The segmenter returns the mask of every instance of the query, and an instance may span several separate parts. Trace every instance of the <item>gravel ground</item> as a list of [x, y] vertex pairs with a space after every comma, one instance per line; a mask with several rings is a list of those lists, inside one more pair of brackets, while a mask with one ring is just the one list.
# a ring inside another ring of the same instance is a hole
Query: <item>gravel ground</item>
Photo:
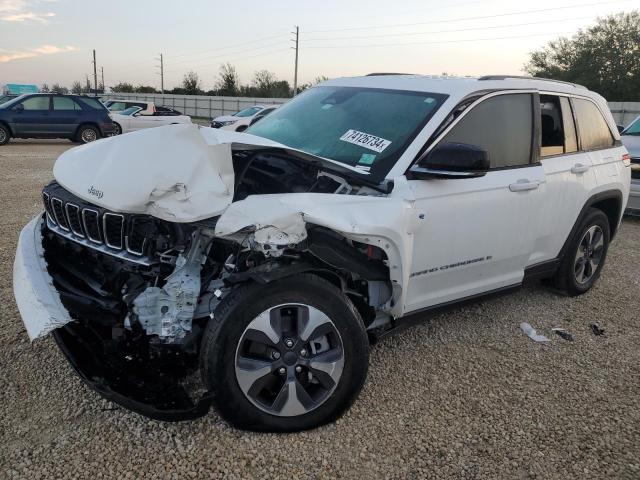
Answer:
[[[560, 297], [541, 286], [529, 287], [517, 293], [434, 317], [429, 322], [391, 338], [373, 347], [368, 382], [354, 407], [337, 423], [304, 433], [284, 435], [247, 433], [231, 429], [214, 413], [194, 422], [175, 424], [155, 422], [113, 406], [81, 383], [49, 337], [30, 344], [13, 300], [11, 270], [18, 231], [40, 208], [40, 188], [50, 177], [54, 159], [72, 143], [24, 141], [0, 148], [2, 172], [0, 220], [5, 232], [0, 243], [1, 264], [0, 367], [0, 478], [279, 478], [524, 478], [640, 478], [640, 221], [626, 218], [612, 247], [600, 281], [591, 292], [579, 298]], [[550, 346], [533, 343], [518, 327], [525, 320], [552, 339]], [[576, 337], [571, 343], [550, 332], [553, 326], [563, 326]], [[606, 330], [605, 336], [594, 337], [588, 326], [595, 321]]]

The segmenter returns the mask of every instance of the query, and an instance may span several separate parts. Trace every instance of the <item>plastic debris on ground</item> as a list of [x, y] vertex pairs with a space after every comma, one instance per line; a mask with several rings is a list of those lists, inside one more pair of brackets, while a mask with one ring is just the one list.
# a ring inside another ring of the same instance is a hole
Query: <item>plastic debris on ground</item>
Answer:
[[520, 324], [520, 326], [524, 333], [530, 337], [533, 340], [537, 342], [548, 342], [550, 341], [545, 335], [537, 334], [536, 330], [528, 323], [524, 322]]
[[602, 327], [601, 329], [598, 324], [592, 324], [591, 323], [590, 328], [592, 332], [595, 336], [599, 336], [604, 335], [605, 331]]
[[574, 340], [573, 335], [568, 332], [564, 329], [559, 327], [554, 327], [556, 328], [552, 328], [552, 331], [565, 340], [569, 341], [573, 341]]

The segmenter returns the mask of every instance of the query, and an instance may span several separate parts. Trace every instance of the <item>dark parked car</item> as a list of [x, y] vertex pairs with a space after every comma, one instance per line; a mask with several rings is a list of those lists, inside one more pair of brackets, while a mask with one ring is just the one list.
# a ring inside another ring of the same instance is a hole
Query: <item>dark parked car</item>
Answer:
[[101, 102], [94, 98], [76, 95], [40, 94], [25, 94], [0, 105], [0, 145], [6, 144], [11, 137], [18, 138], [66, 138], [82, 143], [87, 143], [114, 133], [114, 125], [107, 110]]

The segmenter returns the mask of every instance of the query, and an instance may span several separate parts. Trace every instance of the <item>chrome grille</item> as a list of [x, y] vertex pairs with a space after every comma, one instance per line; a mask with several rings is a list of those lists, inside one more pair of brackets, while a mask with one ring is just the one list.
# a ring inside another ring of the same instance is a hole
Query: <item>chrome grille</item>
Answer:
[[123, 258], [138, 263], [147, 265], [151, 263], [146, 253], [148, 243], [146, 235], [149, 220], [144, 217], [132, 215], [125, 215], [106, 211], [98, 207], [90, 208], [80, 199], [70, 201], [71, 194], [59, 188], [55, 189], [51, 188], [41, 194], [46, 212], [47, 225], [50, 230], [64, 237], [98, 251]]

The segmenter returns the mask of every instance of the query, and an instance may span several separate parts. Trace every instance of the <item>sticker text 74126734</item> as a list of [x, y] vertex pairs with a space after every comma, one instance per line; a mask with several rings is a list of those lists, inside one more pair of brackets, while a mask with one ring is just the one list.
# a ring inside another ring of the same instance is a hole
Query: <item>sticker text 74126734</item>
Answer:
[[355, 130], [351, 129], [340, 137], [340, 140], [360, 146], [374, 151], [380, 153], [384, 151], [392, 142], [383, 138]]

